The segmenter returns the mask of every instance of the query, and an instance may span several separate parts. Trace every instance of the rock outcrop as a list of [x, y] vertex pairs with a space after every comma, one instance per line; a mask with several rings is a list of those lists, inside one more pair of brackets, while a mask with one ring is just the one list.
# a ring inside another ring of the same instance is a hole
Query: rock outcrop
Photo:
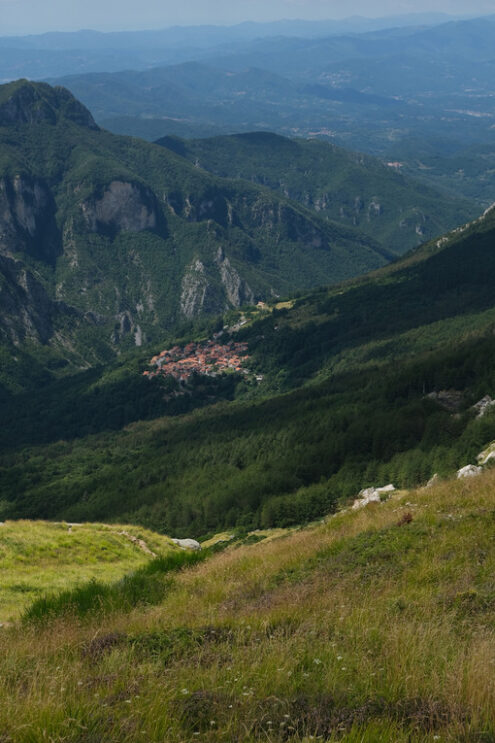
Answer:
[[53, 264], [62, 251], [61, 237], [55, 221], [56, 206], [52, 195], [46, 184], [39, 179], [19, 173], [13, 177], [4, 177], [0, 179], [0, 254], [9, 255], [24, 252], [38, 260]]
[[426, 488], [431, 488], [437, 484], [440, 480], [439, 476], [436, 472], [426, 484]]
[[477, 476], [482, 473], [482, 467], [469, 464], [465, 466], [458, 470], [456, 475], [458, 479], [463, 479]]
[[492, 442], [481, 452], [477, 455], [477, 461], [479, 466], [484, 466], [491, 462], [495, 461], [495, 442]]
[[463, 392], [455, 390], [442, 390], [429, 393], [426, 397], [436, 402], [446, 410], [452, 413], [458, 412], [462, 406], [464, 398]]
[[394, 492], [396, 488], [393, 484], [389, 484], [389, 485], [376, 488], [372, 487], [360, 491], [358, 498], [354, 502], [352, 508], [353, 510], [357, 510], [366, 506], [370, 503], [376, 502], [377, 503], [387, 499], [390, 493]]
[[491, 410], [495, 407], [495, 401], [488, 394], [471, 407], [477, 414], [477, 418], [481, 418]]
[[114, 234], [118, 232], [139, 232], [156, 229], [158, 222], [157, 207], [156, 200], [151, 190], [134, 183], [118, 181], [112, 181], [106, 188], [101, 198], [84, 202], [81, 206], [88, 229], [92, 232], [101, 232]]
[[188, 549], [192, 550], [197, 551], [201, 550], [201, 546], [200, 543], [193, 539], [172, 539], [172, 542], [183, 549]]

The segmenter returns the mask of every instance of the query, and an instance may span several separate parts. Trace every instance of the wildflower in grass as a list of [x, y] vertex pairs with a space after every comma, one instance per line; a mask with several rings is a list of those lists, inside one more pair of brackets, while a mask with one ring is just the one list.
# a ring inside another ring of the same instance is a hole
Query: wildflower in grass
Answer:
[[183, 688], [181, 691], [181, 693], [185, 695], [189, 694], [189, 690], [187, 688]]
[[318, 665], [322, 663], [322, 661], [318, 658], [317, 658], [313, 660], [314, 664]]

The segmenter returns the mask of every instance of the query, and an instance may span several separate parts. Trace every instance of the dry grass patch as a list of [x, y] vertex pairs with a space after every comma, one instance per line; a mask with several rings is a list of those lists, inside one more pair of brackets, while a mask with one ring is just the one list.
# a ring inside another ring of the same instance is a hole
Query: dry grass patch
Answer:
[[495, 739], [495, 517], [495, 473], [489, 472], [476, 480], [442, 483], [431, 489], [397, 495], [390, 502], [335, 516], [325, 524], [295, 532], [288, 537], [230, 549], [175, 576], [174, 584], [161, 605], [81, 622], [68, 618], [42, 628], [36, 636], [31, 628], [0, 633], [0, 673], [4, 691], [0, 713], [0, 732], [16, 743], [42, 741], [85, 743], [92, 741], [174, 743], [189, 741], [325, 741], [413, 743], [453, 741], [489, 743]]

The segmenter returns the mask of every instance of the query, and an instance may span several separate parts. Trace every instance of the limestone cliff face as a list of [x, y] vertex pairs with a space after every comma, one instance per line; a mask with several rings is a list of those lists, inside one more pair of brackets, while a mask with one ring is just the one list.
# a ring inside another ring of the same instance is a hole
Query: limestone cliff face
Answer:
[[37, 259], [52, 263], [61, 252], [61, 240], [55, 219], [56, 207], [52, 196], [47, 186], [41, 181], [25, 175], [18, 174], [11, 178], [3, 177], [0, 181], [0, 253], [7, 254], [23, 251]]
[[135, 183], [112, 181], [105, 190], [101, 198], [94, 198], [83, 203], [81, 207], [87, 227], [92, 232], [139, 232], [156, 229], [158, 225], [157, 203], [154, 195], [151, 190]]
[[246, 281], [242, 278], [237, 270], [231, 265], [230, 261], [225, 255], [223, 250], [219, 249], [217, 253], [216, 260], [219, 270], [222, 285], [226, 294], [227, 303], [234, 307], [238, 307], [244, 304], [254, 302], [254, 294]]
[[127, 336], [131, 336], [135, 346], [140, 347], [146, 339], [141, 327], [135, 320], [131, 312], [129, 311], [119, 312], [115, 317], [116, 326], [111, 336], [112, 343], [116, 345], [120, 344]]
[[229, 259], [225, 255], [223, 249], [219, 248], [215, 256], [207, 265], [197, 257], [184, 273], [181, 287], [180, 310], [182, 315], [189, 319], [204, 313], [217, 314], [222, 313], [233, 307], [238, 307], [245, 303], [254, 302], [255, 296], [248, 284], [231, 264]]
[[180, 312], [187, 318], [192, 318], [198, 315], [204, 307], [208, 286], [208, 280], [205, 267], [203, 263], [200, 259], [196, 259], [186, 270], [182, 280], [180, 303]]
[[47, 343], [53, 334], [52, 318], [56, 310], [56, 306], [49, 298], [42, 284], [20, 262], [0, 255], [0, 338], [4, 341], [10, 342], [16, 345], [26, 341], [30, 341], [38, 343]]

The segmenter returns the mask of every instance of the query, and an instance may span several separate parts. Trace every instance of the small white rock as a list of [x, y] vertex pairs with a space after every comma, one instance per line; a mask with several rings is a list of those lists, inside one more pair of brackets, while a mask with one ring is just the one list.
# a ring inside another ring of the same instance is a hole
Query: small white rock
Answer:
[[482, 467], [477, 466], [473, 465], [467, 465], [457, 471], [457, 479], [462, 479], [477, 476], [482, 473]]
[[354, 510], [362, 508], [373, 502], [377, 502], [378, 503], [382, 501], [382, 495], [386, 495], [396, 490], [394, 484], [389, 484], [389, 485], [376, 488], [372, 487], [360, 491], [358, 499], [354, 501], [352, 508]]
[[173, 543], [184, 549], [201, 550], [201, 546], [200, 543], [193, 539], [172, 539]]

